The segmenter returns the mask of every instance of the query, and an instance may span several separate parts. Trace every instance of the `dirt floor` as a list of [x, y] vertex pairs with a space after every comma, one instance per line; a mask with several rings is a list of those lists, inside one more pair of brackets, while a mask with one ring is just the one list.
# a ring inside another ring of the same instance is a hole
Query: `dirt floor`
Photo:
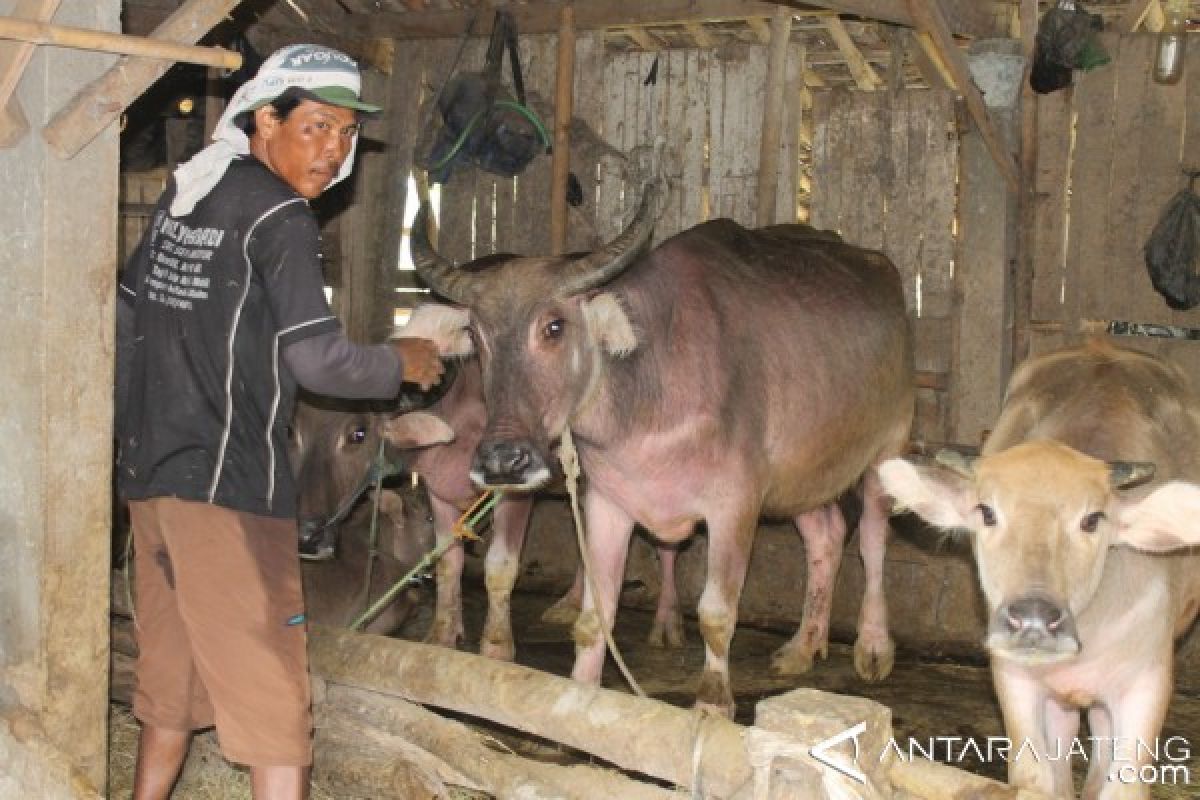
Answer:
[[[879, 684], [867, 684], [854, 673], [851, 646], [833, 643], [828, 658], [800, 681], [783, 681], [769, 673], [770, 654], [787, 639], [785, 633], [741, 628], [734, 639], [732, 669], [738, 703], [737, 721], [751, 724], [756, 701], [801, 685], [839, 693], [866, 696], [890, 707], [893, 715], [894, 739], [905, 744], [910, 738], [925, 748], [932, 737], [955, 737], [949, 760], [962, 768], [1004, 781], [1003, 763], [982, 763], [964, 743], [968, 739], [983, 744], [989, 736], [1003, 736], [1003, 728], [986, 665], [924, 660], [919, 653], [899, 651], [893, 675]], [[674, 705], [690, 706], [703, 660], [702, 643], [693, 619], [688, 622], [686, 648], [674, 651], [656, 649], [642, 644], [652, 619], [649, 613], [623, 609], [618, 618], [616, 639], [633, 674], [647, 693]], [[513, 602], [518, 662], [559, 675], [569, 675], [574, 653], [568, 630], [540, 622], [540, 614], [555, 598], [518, 592]], [[175, 798], [245, 798], [245, 775], [229, 767], [219, 756], [209, 734], [197, 742]], [[125, 708], [114, 705], [113, 752], [110, 785], [112, 798], [129, 798], [134, 723]], [[1193, 749], [1200, 748], [1200, 694], [1175, 693], [1163, 737], [1182, 736]], [[1194, 800], [1200, 796], [1200, 753], [1192, 752], [1185, 764], [1190, 772], [1190, 785], [1158, 785], [1152, 792], [1154, 800]], [[468, 637], [479, 635], [484, 607], [482, 587], [469, 587], [465, 593]], [[562, 762], [573, 756], [544, 743], [518, 741], [510, 738], [509, 744], [524, 755]], [[420, 638], [430, 616], [424, 609], [404, 630], [405, 638]], [[604, 674], [606, 686], [628, 690], [614, 666]], [[318, 785], [313, 792], [315, 800], [332, 797]], [[1077, 761], [1075, 770], [1081, 775], [1087, 764]], [[947, 747], [943, 744], [936, 754], [943, 761]], [[477, 640], [469, 642], [466, 649], [477, 649]], [[508, 733], [491, 729], [492, 733], [505, 738]]]

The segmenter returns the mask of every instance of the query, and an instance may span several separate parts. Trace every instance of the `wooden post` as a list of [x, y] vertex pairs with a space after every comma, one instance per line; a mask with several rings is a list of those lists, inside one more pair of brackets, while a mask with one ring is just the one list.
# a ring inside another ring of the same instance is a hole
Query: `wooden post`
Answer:
[[207, 144], [210, 140], [218, 122], [225, 110], [226, 102], [223, 96], [220, 79], [220, 72], [218, 68], [211, 67], [206, 70], [205, 95], [205, 119], [203, 143]]
[[[51, 120], [43, 131], [43, 136], [55, 154], [64, 159], [72, 158], [120, 115], [128, 105], [164, 74], [171, 64], [160, 59], [128, 56], [122, 58], [102, 76], [85, 87]], [[153, 32], [153, 37], [168, 42], [194, 44], [226, 16], [241, 0], [188, 0]]]
[[[24, 136], [29, 128], [22, 108], [14, 96], [15, 89], [33, 52], [34, 45], [23, 43], [2, 42], [0, 46], [0, 147], [8, 147]], [[51, 19], [57, 10], [61, 0], [20, 0], [10, 13], [11, 17], [41, 22]]]
[[1030, 325], [1032, 315], [1034, 272], [1034, 236], [1036, 228], [1037, 110], [1037, 96], [1029, 85], [1028, 78], [1033, 54], [1038, 18], [1038, 0], [1021, 0], [1020, 15], [1022, 50], [1027, 59], [1020, 96], [1020, 145], [1019, 149], [1020, 189], [1016, 196], [1018, 221], [1015, 245], [1014, 299], [1011, 362], [1005, 365], [1005, 383], [1013, 367], [1029, 355], [1031, 338]]
[[[780, 141], [783, 121], [782, 115], [787, 65], [787, 57], [792, 21], [792, 12], [790, 8], [778, 7], [771, 21], [767, 79], [764, 104], [758, 175], [757, 224], [761, 226], [773, 224], [776, 220], [776, 200], [779, 172]], [[788, 218], [788, 222], [794, 219], [794, 208]]]
[[557, 255], [565, 252], [567, 215], [566, 194], [569, 173], [570, 143], [569, 131], [573, 112], [573, 94], [575, 43], [574, 10], [572, 5], [568, 3], [562, 7], [558, 35], [555, 113], [551, 181], [551, 253]]

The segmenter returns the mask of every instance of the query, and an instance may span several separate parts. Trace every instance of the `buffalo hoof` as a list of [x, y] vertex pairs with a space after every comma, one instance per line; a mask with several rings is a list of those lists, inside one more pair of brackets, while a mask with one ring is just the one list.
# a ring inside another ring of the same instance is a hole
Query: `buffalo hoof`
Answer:
[[655, 647], [671, 649], [681, 649], [685, 643], [685, 639], [683, 631], [682, 619], [677, 615], [666, 622], [655, 621], [647, 638], [647, 643]]
[[771, 667], [772, 673], [779, 676], [794, 676], [804, 674], [811, 671], [818, 656], [824, 658], [828, 656], [825, 647], [815, 649], [790, 643], [775, 652], [772, 658]]
[[705, 670], [701, 678], [694, 706], [696, 710], [722, 716], [733, 720], [735, 706], [728, 677], [712, 670]]
[[439, 624], [436, 620], [424, 640], [425, 644], [430, 644], [445, 647], [449, 649], [457, 649], [463, 638], [462, 629], [456, 630], [454, 625]]
[[856, 670], [860, 677], [867, 681], [876, 682], [884, 679], [890, 674], [894, 666], [895, 654], [895, 643], [889, 636], [881, 641], [865, 641], [861, 636], [856, 642], [854, 652], [854, 661]]
[[563, 597], [556, 602], [542, 614], [541, 620], [548, 624], [572, 627], [580, 614], [580, 607], [568, 597]]
[[492, 636], [485, 633], [480, 643], [480, 654], [485, 657], [499, 661], [512, 662], [515, 658], [515, 647], [512, 637]]

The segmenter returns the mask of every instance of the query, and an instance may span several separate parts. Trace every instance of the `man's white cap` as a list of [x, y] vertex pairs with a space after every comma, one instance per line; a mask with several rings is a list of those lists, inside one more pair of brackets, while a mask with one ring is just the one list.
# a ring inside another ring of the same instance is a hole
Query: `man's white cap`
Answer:
[[[299, 44], [282, 47], [263, 63], [255, 77], [245, 83], [235, 92], [213, 131], [213, 143], [175, 170], [177, 192], [170, 209], [171, 216], [185, 216], [213, 189], [235, 157], [250, 154], [249, 138], [234, 122], [239, 115], [263, 107], [290, 89], [300, 89], [317, 101], [369, 113], [378, 112], [380, 107], [360, 101], [361, 79], [357, 63], [343, 52], [322, 45]], [[357, 141], [356, 136], [351, 150], [330, 186], [346, 178], [352, 170]]]

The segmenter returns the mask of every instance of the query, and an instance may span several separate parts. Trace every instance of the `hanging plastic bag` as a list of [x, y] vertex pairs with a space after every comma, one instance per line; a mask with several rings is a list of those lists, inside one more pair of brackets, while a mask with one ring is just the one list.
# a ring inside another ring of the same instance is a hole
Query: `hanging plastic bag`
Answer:
[[1109, 63], [1110, 58], [1096, 36], [1103, 27], [1103, 18], [1079, 7], [1075, 0], [1059, 0], [1056, 6], [1047, 11], [1040, 20], [1035, 39], [1034, 58], [1030, 74], [1030, 86], [1037, 93], [1047, 93], [1071, 86], [1075, 69], [1088, 70]]
[[1163, 296], [1170, 307], [1177, 310], [1189, 310], [1200, 304], [1200, 275], [1196, 274], [1200, 266], [1200, 198], [1195, 191], [1195, 184], [1200, 172], [1189, 172], [1189, 186], [1170, 199], [1144, 247], [1144, 257], [1154, 288]]
[[[509, 11], [497, 10], [492, 34], [483, 69], [478, 72], [462, 72], [449, 79], [437, 98], [436, 111], [441, 123], [435, 129], [423, 130], [417, 148], [417, 164], [429, 172], [431, 183], [445, 183], [457, 165], [473, 165], [485, 171], [509, 177], [519, 174], [535, 156], [549, 151], [549, 136], [536, 114], [527, 107], [516, 42], [516, 24]], [[506, 46], [509, 54], [515, 97], [502, 82], [500, 70]]]

